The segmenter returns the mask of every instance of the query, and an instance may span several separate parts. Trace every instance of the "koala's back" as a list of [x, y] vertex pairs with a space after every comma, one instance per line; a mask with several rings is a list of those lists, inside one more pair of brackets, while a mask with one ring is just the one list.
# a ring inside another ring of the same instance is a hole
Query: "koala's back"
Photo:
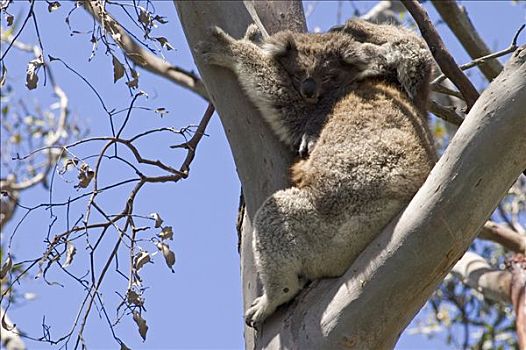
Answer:
[[[390, 84], [379, 81], [366, 81], [360, 83], [334, 106], [321, 132], [320, 137], [309, 158], [293, 166], [292, 171], [296, 186], [309, 195], [313, 210], [321, 223], [336, 228], [335, 237], [344, 242], [341, 253], [351, 262], [380, 231], [409, 201], [425, 180], [436, 160], [436, 156], [424, 114], [417, 110], [408, 100], [406, 95]], [[322, 255], [337, 254], [339, 249], [336, 244]], [[307, 234], [319, 235], [329, 231], [324, 229]]]

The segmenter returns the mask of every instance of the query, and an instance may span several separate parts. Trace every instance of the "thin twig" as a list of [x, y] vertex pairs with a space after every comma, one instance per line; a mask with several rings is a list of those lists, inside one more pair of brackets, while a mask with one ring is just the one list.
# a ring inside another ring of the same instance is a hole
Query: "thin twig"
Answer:
[[123, 26], [110, 15], [105, 9], [102, 1], [90, 2], [92, 1], [84, 1], [84, 7], [109, 33], [116, 34], [114, 37], [115, 42], [120, 46], [129, 59], [139, 66], [153, 73], [168, 79], [175, 83], [192, 91], [208, 101], [208, 95], [202, 81], [194, 74], [183, 69], [170, 64], [143, 49], [126, 31]]
[[[473, 25], [468, 15], [465, 7], [459, 6], [455, 0], [450, 0], [446, 1], [440, 0], [432, 0], [433, 5], [441, 17], [458, 39], [473, 60], [474, 59], [491, 54], [490, 50]], [[491, 59], [478, 67], [490, 82], [502, 71], [502, 65], [497, 59]]]
[[[515, 35], [509, 47], [500, 51], [493, 53], [487, 55], [473, 60], [471, 62], [464, 64], [459, 67], [463, 71], [482, 64], [486, 63], [488, 60], [500, 57], [513, 52], [518, 48], [517, 41], [519, 35], [521, 31], [526, 27], [524, 23], [518, 30]], [[447, 77], [443, 73], [431, 82], [431, 85], [436, 85], [441, 83]]]

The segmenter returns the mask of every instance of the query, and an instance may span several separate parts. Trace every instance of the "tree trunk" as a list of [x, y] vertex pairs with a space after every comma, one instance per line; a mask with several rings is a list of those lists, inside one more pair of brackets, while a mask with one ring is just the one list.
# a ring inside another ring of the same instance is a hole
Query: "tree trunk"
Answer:
[[[290, 183], [288, 170], [293, 159], [291, 151], [278, 140], [242, 91], [233, 73], [227, 70], [205, 64], [193, 53], [196, 64], [207, 89], [208, 93], [218, 112], [232, 151], [237, 170], [241, 183], [247, 209], [243, 219], [241, 241], [241, 267], [244, 303], [244, 311], [262, 290], [258, 285], [252, 250], [252, 220], [256, 211], [265, 199], [276, 190], [288, 187]], [[218, 26], [235, 38], [242, 38], [248, 25], [254, 22], [242, 1], [182, 1], [174, 2], [189, 45], [191, 49], [201, 40], [208, 40], [210, 26]], [[261, 22], [269, 34], [282, 30], [306, 31], [306, 26], [301, 1], [275, 1], [271, 2], [255, 1], [247, 4], [254, 7]], [[254, 349], [254, 330], [245, 326], [245, 341], [246, 349]]]
[[[341, 348], [372, 349], [392, 348], [403, 330], [426, 301], [454, 264], [458, 261], [509, 187], [526, 166], [526, 49], [522, 46], [514, 55], [501, 74], [479, 98], [426, 182], [405, 210], [368, 247], [341, 278], [317, 281], [299, 295], [289, 307], [282, 307], [265, 323], [254, 344], [254, 332], [245, 328], [246, 349], [337, 349]], [[258, 293], [251, 246], [252, 236], [251, 220], [260, 204], [269, 194], [288, 185], [288, 167], [292, 159], [290, 152], [281, 145], [245, 97], [231, 72], [204, 64], [198, 57], [194, 58], [212, 100], [218, 110], [231, 147], [245, 195], [247, 209], [243, 224], [241, 254], [244, 302], [245, 309]], [[176, 6], [190, 47], [208, 37], [208, 27], [218, 25], [234, 37], [241, 37], [247, 25], [253, 21], [242, 2], [177, 2]], [[253, 2], [260, 20], [270, 34], [290, 26], [303, 31], [304, 21], [300, 2]]]

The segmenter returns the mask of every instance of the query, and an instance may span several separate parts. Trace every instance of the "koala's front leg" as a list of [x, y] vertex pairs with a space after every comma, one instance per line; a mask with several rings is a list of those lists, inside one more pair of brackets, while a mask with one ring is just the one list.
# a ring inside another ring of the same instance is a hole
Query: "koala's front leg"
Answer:
[[195, 49], [196, 53], [209, 64], [222, 66], [230, 69], [235, 73], [245, 93], [260, 111], [263, 117], [271, 127], [280, 140], [290, 146], [296, 146], [300, 144], [297, 128], [298, 120], [303, 119], [303, 100], [292, 84], [289, 75], [274, 58], [254, 43], [260, 34], [254, 25], [248, 28], [247, 33], [243, 40], [236, 40], [217, 27], [213, 28], [210, 40], [199, 42]]
[[301, 141], [298, 150], [299, 156], [302, 158], [307, 158], [312, 152], [318, 140], [320, 132], [323, 128], [326, 121], [326, 114], [319, 114], [317, 115], [313, 115], [305, 122], [304, 131], [301, 137]]

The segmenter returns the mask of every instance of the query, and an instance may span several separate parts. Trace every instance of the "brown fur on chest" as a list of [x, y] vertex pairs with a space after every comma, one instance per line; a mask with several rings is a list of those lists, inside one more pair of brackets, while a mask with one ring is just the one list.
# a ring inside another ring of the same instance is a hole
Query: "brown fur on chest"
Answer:
[[[330, 157], [326, 153], [345, 145], [353, 145], [357, 142], [362, 142], [367, 138], [369, 133], [374, 136], [381, 135], [384, 130], [397, 129], [415, 136], [417, 152], [425, 152], [429, 162], [429, 168], [434, 163], [436, 157], [431, 136], [426, 124], [425, 111], [417, 110], [405, 94], [392, 84], [376, 80], [372, 80], [359, 83], [334, 105], [322, 130], [317, 144], [309, 158], [297, 161], [291, 168], [291, 178], [295, 186], [301, 188], [314, 185], [324, 173], [312, 163], [320, 164], [318, 157]], [[353, 153], [353, 148], [348, 151]], [[321, 150], [317, 152], [318, 146]], [[341, 157], [345, 157], [344, 153]]]

